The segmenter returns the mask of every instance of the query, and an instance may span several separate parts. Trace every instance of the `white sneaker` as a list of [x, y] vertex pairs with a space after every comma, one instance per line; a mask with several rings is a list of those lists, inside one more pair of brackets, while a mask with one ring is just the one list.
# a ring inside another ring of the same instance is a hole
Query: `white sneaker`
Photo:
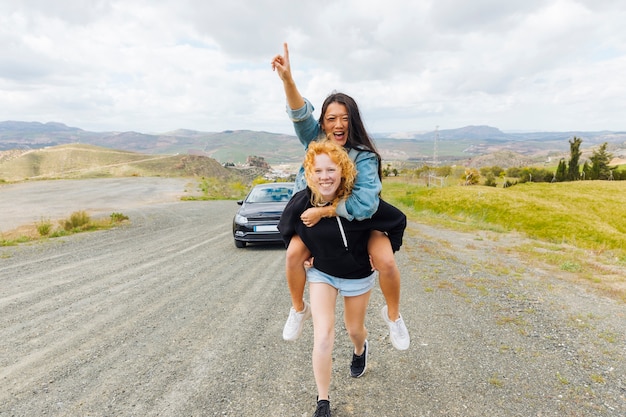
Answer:
[[381, 314], [383, 318], [387, 324], [389, 328], [390, 336], [390, 340], [393, 346], [398, 350], [405, 350], [409, 348], [410, 344], [410, 337], [406, 326], [401, 315], [399, 317], [395, 322], [390, 320], [388, 314], [388, 309], [386, 304], [381, 310]]
[[302, 332], [304, 324], [306, 320], [311, 318], [311, 312], [310, 305], [304, 300], [304, 310], [300, 312], [296, 312], [292, 306], [290, 310], [289, 316], [285, 324], [283, 331], [283, 339], [287, 341], [293, 341], [297, 340], [300, 336]]

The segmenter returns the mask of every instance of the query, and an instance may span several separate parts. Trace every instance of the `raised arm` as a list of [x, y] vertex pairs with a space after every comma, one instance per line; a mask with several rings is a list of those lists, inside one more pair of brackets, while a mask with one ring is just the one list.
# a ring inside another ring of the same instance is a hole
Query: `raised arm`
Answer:
[[[289, 56], [288, 45], [284, 42], [284, 54], [275, 56], [271, 62], [273, 71], [276, 71], [283, 84], [287, 102], [287, 113], [293, 124], [295, 132], [299, 140], [303, 145], [306, 150], [310, 142], [317, 139], [320, 134], [320, 127], [313, 115], [314, 108], [312, 104], [302, 96], [298, 89], [292, 76]], [[303, 178], [295, 180], [299, 185], [296, 189], [303, 189], [305, 185]]]
[[293, 111], [302, 108], [305, 104], [304, 99], [298, 90], [292, 75], [289, 57], [288, 44], [284, 42], [284, 51], [283, 55], [278, 54], [271, 60], [272, 70], [277, 72], [278, 75], [282, 81], [288, 105]]

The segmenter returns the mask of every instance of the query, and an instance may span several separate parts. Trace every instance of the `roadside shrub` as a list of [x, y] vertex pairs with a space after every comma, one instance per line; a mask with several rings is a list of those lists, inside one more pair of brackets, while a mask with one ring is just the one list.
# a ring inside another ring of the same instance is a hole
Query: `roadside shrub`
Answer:
[[47, 236], [51, 233], [53, 225], [50, 221], [51, 220], [45, 220], [43, 219], [39, 221], [41, 222], [36, 223], [36, 228], [40, 236]]
[[71, 214], [69, 219], [59, 221], [60, 222], [64, 230], [69, 231], [82, 228], [90, 223], [91, 220], [89, 215], [84, 211], [78, 211]]
[[110, 216], [112, 222], [116, 223], [120, 223], [126, 220], [129, 220], [129, 217], [121, 213], [113, 212]]
[[270, 181], [262, 176], [258, 176], [252, 180], [252, 186], [270, 182]]
[[[209, 200], [226, 199], [241, 198], [245, 195], [247, 187], [240, 182], [226, 182], [217, 178], [211, 177], [202, 177], [198, 184], [198, 190], [203, 194], [200, 196], [190, 196], [181, 198], [184, 200]], [[269, 182], [261, 177], [257, 177], [256, 181]]]
[[[11, 246], [41, 238], [55, 238], [72, 235], [72, 234], [90, 231], [108, 229], [117, 225], [129, 219], [129, 217], [121, 213], [112, 213], [109, 219], [104, 218], [93, 221], [85, 211], [78, 211], [71, 214], [69, 218], [57, 221], [60, 227], [53, 227], [54, 223], [49, 219], [42, 219], [28, 228], [25, 235], [18, 236], [14, 233], [10, 233], [8, 237], [0, 232], [0, 247], [5, 246]], [[40, 236], [36, 236], [36, 231]]]
[[246, 192], [248, 188], [247, 185], [246, 185], [239, 181], [238, 181], [231, 184], [230, 187], [232, 189], [234, 197], [235, 196], [245, 196]]

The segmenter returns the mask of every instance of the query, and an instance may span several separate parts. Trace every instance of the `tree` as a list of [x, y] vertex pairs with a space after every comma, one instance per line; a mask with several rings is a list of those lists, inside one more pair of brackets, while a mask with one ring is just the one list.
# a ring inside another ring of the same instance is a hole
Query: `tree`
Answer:
[[501, 167], [496, 165], [497, 166], [492, 166], [491, 169], [492, 172], [495, 177], [501, 177], [505, 170]]
[[608, 145], [605, 141], [598, 149], [594, 150], [590, 159], [592, 163], [589, 175], [590, 175], [590, 179], [597, 180], [597, 179], [604, 180], [611, 178], [611, 170], [609, 166], [609, 163], [612, 158], [612, 154], [606, 151]]
[[570, 145], [570, 159], [568, 163], [566, 179], [570, 181], [578, 180], [580, 177], [579, 167], [579, 163], [580, 157], [582, 153], [579, 149], [583, 139], [575, 137], [569, 141]]
[[589, 162], [585, 161], [582, 168], [582, 174], [583, 180], [587, 179], [591, 179], [591, 166], [587, 163]]
[[558, 182], [561, 182], [566, 180], [567, 170], [565, 160], [561, 159], [557, 168], [556, 172], [554, 176], [554, 180]]
[[518, 178], [522, 176], [522, 168], [520, 167], [511, 167], [506, 170], [506, 176], [511, 177], [516, 177]]
[[503, 172], [504, 174], [504, 169], [498, 166], [493, 166], [489, 167], [481, 167], [480, 170], [480, 174], [484, 177], [491, 175], [495, 178], [500, 176]]

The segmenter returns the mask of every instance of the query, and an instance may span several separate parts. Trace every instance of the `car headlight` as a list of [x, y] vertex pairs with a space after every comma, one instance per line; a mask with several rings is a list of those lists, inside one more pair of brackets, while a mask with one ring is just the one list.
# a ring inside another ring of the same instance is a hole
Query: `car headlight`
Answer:
[[241, 215], [237, 214], [236, 214], [235, 218], [235, 222], [239, 224], [247, 224], [248, 220], [247, 218]]

